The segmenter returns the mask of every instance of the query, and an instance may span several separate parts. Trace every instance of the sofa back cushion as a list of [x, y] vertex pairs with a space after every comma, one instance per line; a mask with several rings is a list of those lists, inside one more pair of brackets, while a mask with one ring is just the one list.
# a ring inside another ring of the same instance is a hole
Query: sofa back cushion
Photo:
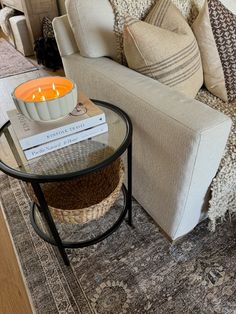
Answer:
[[114, 23], [114, 16], [112, 8], [110, 4], [109, 0], [66, 0], [66, 3], [65, 3], [69, 21], [73, 32], [75, 37], [76, 42], [82, 56], [87, 57], [95, 58], [105, 56], [110, 57], [115, 60], [117, 59], [116, 44], [116, 39], [113, 31]]

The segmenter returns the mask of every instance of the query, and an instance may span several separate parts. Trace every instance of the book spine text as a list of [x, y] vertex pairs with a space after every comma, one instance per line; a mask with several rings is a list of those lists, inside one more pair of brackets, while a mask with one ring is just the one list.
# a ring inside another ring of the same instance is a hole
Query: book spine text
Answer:
[[105, 115], [103, 112], [102, 114], [79, 121], [48, 131], [25, 138], [19, 140], [21, 146], [23, 150], [25, 150], [36, 146], [42, 144], [73, 134], [93, 127], [99, 125], [100, 125], [106, 122]]
[[50, 152], [52, 152], [61, 148], [66, 147], [72, 144], [74, 144], [87, 139], [104, 133], [108, 131], [108, 127], [107, 123], [104, 123], [104, 124], [79, 132], [53, 141], [48, 143], [44, 144], [38, 146], [24, 151], [25, 156], [27, 160], [28, 160], [41, 156]]

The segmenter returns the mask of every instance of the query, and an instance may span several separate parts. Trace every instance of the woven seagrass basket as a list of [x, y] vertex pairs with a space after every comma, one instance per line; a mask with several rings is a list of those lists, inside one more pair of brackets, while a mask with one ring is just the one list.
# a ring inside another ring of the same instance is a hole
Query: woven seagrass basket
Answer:
[[[100, 170], [84, 176], [80, 178], [72, 180], [52, 183], [45, 183], [41, 185], [44, 194], [51, 213], [54, 219], [63, 223], [80, 224], [88, 222], [102, 217], [111, 207], [119, 196], [122, 186], [124, 178], [124, 167], [121, 158], [118, 159], [106, 167]], [[36, 199], [31, 190], [29, 193], [37, 203]]]

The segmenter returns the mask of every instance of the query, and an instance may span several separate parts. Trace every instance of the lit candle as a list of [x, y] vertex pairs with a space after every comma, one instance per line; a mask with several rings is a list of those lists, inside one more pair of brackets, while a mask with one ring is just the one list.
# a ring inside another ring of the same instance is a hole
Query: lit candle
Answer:
[[53, 82], [52, 84], [45, 88], [37, 87], [37, 90], [32, 93], [31, 99], [34, 101], [43, 101], [51, 99], [60, 97], [61, 94], [60, 93], [59, 89], [57, 88], [55, 83]]
[[46, 99], [45, 100], [45, 95], [43, 95], [41, 87], [39, 87], [38, 86], [37, 91], [34, 92], [32, 96], [32, 100], [35, 101], [45, 101]]
[[[57, 119], [65, 116], [73, 110], [77, 103], [77, 90], [76, 86], [73, 81], [64, 77], [52, 76], [54, 77], [41, 77], [36, 79], [30, 80], [19, 85], [13, 92], [13, 98], [15, 102], [17, 108], [21, 113], [26, 115], [29, 118], [38, 121], [48, 121]], [[60, 101], [56, 98], [58, 98], [59, 97], [64, 101]], [[57, 110], [59, 106], [62, 110]], [[26, 108], [23, 111], [22, 108]]]

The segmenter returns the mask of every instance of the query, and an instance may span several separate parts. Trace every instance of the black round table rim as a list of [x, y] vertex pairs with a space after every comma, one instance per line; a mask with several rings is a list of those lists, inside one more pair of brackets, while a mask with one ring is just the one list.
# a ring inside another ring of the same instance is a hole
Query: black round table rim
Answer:
[[[133, 129], [131, 121], [129, 117], [123, 110], [116, 106], [107, 102], [102, 101], [93, 99], [91, 100], [96, 103], [100, 106], [100, 105], [113, 111], [121, 117], [124, 121], [126, 125], [127, 129], [126, 135], [120, 146], [116, 150], [111, 156], [99, 163], [91, 167], [82, 170], [66, 173], [55, 175], [48, 175], [28, 174], [12, 168], [6, 164], [0, 159], [0, 170], [9, 175], [23, 181], [30, 182], [39, 182], [37, 183], [49, 182], [64, 181], [72, 179], [76, 177], [80, 177], [89, 174], [87, 173], [95, 172], [107, 166], [121, 156], [127, 148], [131, 142]], [[10, 122], [11, 121], [7, 121], [0, 129], [0, 136], [1, 136], [5, 128], [9, 126]]]

